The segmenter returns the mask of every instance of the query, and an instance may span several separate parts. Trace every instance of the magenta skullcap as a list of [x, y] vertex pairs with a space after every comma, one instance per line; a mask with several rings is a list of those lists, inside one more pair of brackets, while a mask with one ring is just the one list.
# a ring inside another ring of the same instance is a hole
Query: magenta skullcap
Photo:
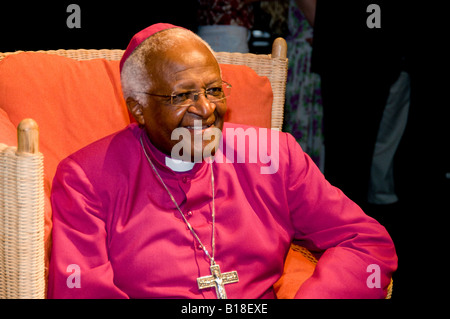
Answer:
[[122, 71], [123, 65], [128, 58], [135, 49], [145, 40], [151, 36], [161, 31], [173, 28], [183, 28], [181, 27], [166, 23], [158, 23], [150, 26], [144, 29], [137, 33], [133, 36], [124, 53], [120, 61], [120, 71]]

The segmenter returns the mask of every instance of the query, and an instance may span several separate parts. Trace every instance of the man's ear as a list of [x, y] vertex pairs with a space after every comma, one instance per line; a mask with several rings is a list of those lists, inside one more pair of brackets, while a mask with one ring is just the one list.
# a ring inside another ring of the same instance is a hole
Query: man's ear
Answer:
[[136, 120], [140, 125], [144, 125], [145, 123], [144, 117], [143, 114], [143, 108], [140, 103], [133, 98], [132, 97], [128, 97], [126, 100], [126, 104], [128, 109]]

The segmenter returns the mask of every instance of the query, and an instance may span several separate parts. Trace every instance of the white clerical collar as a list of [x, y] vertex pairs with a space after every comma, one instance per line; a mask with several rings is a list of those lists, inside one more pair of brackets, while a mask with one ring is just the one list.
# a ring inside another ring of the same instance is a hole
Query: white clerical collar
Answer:
[[167, 166], [171, 169], [176, 172], [186, 172], [192, 170], [195, 164], [194, 162], [186, 162], [178, 159], [174, 159], [166, 156], [165, 161], [166, 166]]

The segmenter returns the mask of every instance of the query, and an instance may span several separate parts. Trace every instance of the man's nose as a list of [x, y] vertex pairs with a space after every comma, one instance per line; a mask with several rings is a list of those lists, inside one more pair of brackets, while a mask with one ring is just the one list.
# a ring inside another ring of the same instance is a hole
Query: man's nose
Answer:
[[196, 100], [194, 100], [194, 104], [190, 107], [190, 111], [195, 114], [204, 118], [206, 118], [210, 116], [214, 111], [216, 107], [216, 104], [210, 101], [206, 98], [206, 94], [202, 93], [196, 96]]

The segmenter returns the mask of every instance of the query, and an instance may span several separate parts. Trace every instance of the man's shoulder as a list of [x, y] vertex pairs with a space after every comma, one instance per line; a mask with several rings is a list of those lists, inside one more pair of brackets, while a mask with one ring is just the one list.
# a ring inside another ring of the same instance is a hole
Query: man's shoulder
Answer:
[[227, 144], [231, 143], [234, 144], [246, 141], [245, 143], [248, 147], [253, 148], [258, 147], [262, 143], [270, 143], [272, 142], [277, 143], [278, 146], [283, 148], [288, 147], [288, 140], [293, 139], [293, 137], [288, 133], [273, 129], [232, 123], [228, 122], [225, 122], [222, 131], [222, 135], [224, 139]]
[[120, 155], [121, 154], [126, 153], [130, 146], [138, 141], [138, 137], [140, 130], [136, 124], [131, 124], [123, 129], [99, 139], [87, 145], [70, 155], [60, 163], [72, 160], [83, 166], [92, 163], [102, 163], [107, 157]]
[[264, 128], [237, 124], [229, 123], [225, 123], [222, 132], [223, 142], [215, 156], [216, 161], [225, 163], [248, 164], [252, 165], [237, 165], [242, 169], [252, 170], [254, 169], [258, 170], [263, 174], [277, 174], [279, 167], [288, 165], [289, 153], [291, 147], [298, 147], [292, 141], [293, 137], [289, 138], [289, 134], [275, 130]]
[[285, 137], [291, 134], [273, 129], [242, 124], [238, 124], [229, 122], [225, 122], [222, 130], [222, 134], [223, 134], [225, 138], [228, 132], [229, 137], [230, 136], [238, 134], [243, 133], [248, 135], [254, 133], [258, 136], [263, 136], [261, 137], [270, 136], [279, 136], [282, 138], [287, 138]]

